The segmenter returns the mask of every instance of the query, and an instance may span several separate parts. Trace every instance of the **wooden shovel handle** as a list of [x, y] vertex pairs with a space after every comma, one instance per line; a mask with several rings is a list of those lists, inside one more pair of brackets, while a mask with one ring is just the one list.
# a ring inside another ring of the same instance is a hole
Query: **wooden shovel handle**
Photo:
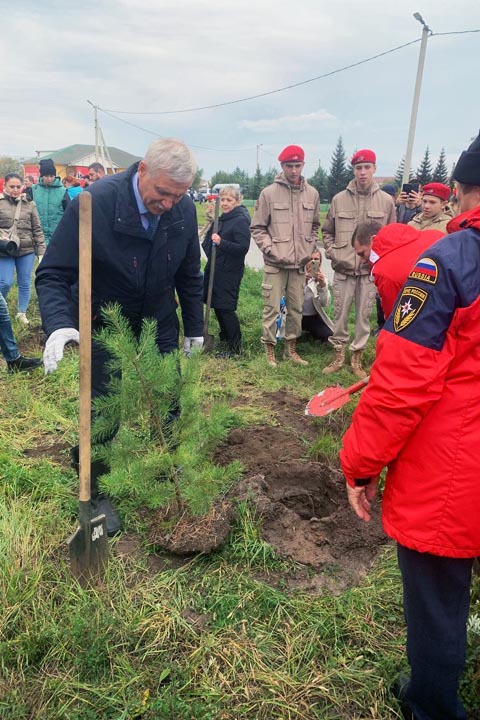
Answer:
[[[210, 261], [210, 270], [208, 287], [207, 292], [207, 299], [204, 323], [204, 337], [208, 336], [209, 321], [213, 289], [216, 259], [216, 254], [217, 248], [216, 244], [212, 242]], [[213, 228], [212, 233], [218, 233], [219, 218], [220, 200], [218, 196], [215, 201], [215, 210]]]
[[91, 289], [92, 267], [92, 198], [89, 192], [84, 191], [79, 196], [79, 335], [80, 339], [79, 347], [79, 502], [89, 502], [91, 493], [90, 478], [91, 454]]

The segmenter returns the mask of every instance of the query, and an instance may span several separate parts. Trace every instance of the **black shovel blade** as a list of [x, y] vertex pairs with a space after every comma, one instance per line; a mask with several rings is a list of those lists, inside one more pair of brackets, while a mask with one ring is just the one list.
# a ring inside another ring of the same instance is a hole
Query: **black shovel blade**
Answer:
[[72, 572], [83, 586], [91, 580], [102, 576], [108, 561], [108, 541], [105, 514], [83, 521], [68, 541], [70, 561]]

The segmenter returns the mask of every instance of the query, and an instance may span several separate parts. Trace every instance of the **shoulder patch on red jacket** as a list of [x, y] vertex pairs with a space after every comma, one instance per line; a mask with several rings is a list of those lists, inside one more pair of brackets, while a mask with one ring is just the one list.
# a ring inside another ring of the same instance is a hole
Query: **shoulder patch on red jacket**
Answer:
[[412, 286], [405, 286], [395, 308], [393, 322], [395, 332], [400, 332], [410, 325], [419, 314], [425, 302], [429, 295], [429, 293], [421, 288]]
[[416, 280], [420, 280], [429, 284], [436, 284], [438, 277], [438, 267], [436, 262], [432, 258], [424, 257], [419, 259], [408, 277]]

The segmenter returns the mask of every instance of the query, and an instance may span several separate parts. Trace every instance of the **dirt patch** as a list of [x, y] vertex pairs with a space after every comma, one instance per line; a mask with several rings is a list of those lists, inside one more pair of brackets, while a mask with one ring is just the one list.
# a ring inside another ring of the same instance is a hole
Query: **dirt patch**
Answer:
[[285, 579], [289, 585], [315, 588], [328, 587], [332, 592], [356, 583], [364, 575], [388, 540], [381, 527], [379, 502], [374, 505], [371, 523], [363, 523], [354, 516], [347, 502], [344, 481], [340, 470], [325, 462], [314, 462], [308, 458], [309, 445], [321, 431], [317, 424], [303, 414], [305, 402], [284, 391], [262, 396], [262, 405], [267, 404], [275, 411], [277, 426], [251, 426], [245, 429], [235, 429], [230, 433], [227, 443], [218, 450], [216, 458], [217, 462], [226, 463], [234, 459], [240, 460], [246, 469], [244, 478], [233, 493], [239, 501], [250, 501], [261, 521], [263, 538], [273, 547], [280, 557], [289, 559], [304, 566], [310, 572], [293, 572]]
[[66, 443], [58, 442], [48, 442], [49, 438], [45, 438], [41, 445], [39, 444], [23, 449], [23, 455], [29, 458], [38, 459], [46, 458], [66, 468], [71, 468], [69, 447]]
[[[182, 555], [211, 551], [225, 542], [235, 519], [235, 509], [240, 502], [249, 502], [259, 520], [263, 539], [270, 544], [280, 558], [292, 561], [288, 570], [266, 578], [270, 583], [317, 591], [338, 592], [359, 582], [366, 573], [388, 540], [381, 527], [379, 502], [374, 505], [371, 522], [366, 524], [355, 517], [347, 502], [344, 479], [339, 469], [326, 462], [311, 460], [307, 451], [322, 430], [317, 421], [304, 415], [305, 401], [283, 390], [258, 397], [256, 402], [272, 414], [275, 424], [233, 429], [224, 444], [218, 448], [214, 459], [219, 465], [240, 459], [245, 469], [243, 479], [233, 488], [227, 501], [223, 500], [204, 518], [192, 518], [185, 515], [174, 529], [169, 529], [169, 516], [163, 510], [148, 515], [148, 540], [155, 547]], [[338, 417], [336, 430], [340, 436], [345, 428]]]

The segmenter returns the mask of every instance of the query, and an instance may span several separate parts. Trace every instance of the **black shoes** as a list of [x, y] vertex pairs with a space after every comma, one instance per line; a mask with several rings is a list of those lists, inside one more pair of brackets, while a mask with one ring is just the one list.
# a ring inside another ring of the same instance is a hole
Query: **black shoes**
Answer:
[[404, 719], [405, 720], [415, 720], [413, 712], [407, 700], [407, 692], [410, 680], [409, 676], [401, 673], [391, 686], [391, 692], [398, 702], [400, 710]]
[[[110, 470], [109, 466], [102, 460], [93, 460], [91, 464], [90, 480], [91, 484], [91, 499], [90, 504], [93, 517], [101, 514], [105, 515], [107, 534], [110, 538], [119, 534], [123, 529], [123, 525], [119, 515], [108, 496], [98, 490], [98, 478], [102, 475], [107, 474]], [[79, 448], [76, 446], [71, 449], [71, 464], [78, 474], [79, 468]]]
[[92, 510], [92, 516], [105, 515], [107, 533], [108, 537], [113, 537], [121, 533], [123, 526], [119, 515], [117, 511], [114, 507], [109, 497], [101, 493], [94, 497], [93, 496], [90, 503]]
[[35, 358], [27, 358], [21, 355], [16, 359], [11, 361], [7, 361], [7, 367], [8, 373], [22, 372], [23, 371], [27, 372], [36, 368], [42, 365], [42, 360]]

